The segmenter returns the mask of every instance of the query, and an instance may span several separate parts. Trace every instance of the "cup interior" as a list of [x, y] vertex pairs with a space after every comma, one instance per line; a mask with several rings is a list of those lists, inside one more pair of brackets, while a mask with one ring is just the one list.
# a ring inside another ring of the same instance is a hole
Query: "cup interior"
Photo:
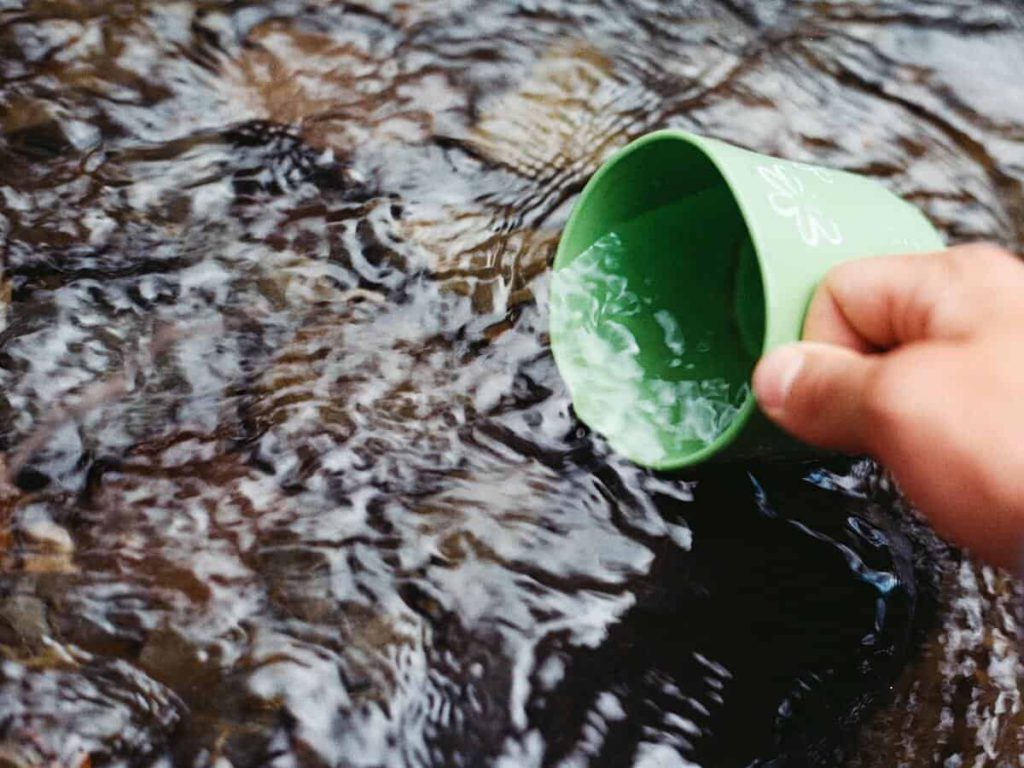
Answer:
[[614, 448], [640, 464], [661, 468], [678, 468], [705, 459], [733, 437], [754, 406], [748, 382], [765, 341], [765, 300], [760, 268], [743, 215], [721, 172], [700, 147], [675, 134], [654, 134], [613, 159], [588, 185], [563, 235], [552, 281], [552, 347], [581, 419], [608, 439]]

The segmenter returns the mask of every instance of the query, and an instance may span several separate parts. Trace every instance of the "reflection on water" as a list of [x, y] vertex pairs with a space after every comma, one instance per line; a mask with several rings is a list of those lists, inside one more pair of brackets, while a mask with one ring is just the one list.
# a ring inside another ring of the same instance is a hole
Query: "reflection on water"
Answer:
[[546, 345], [546, 268], [569, 206], [585, 179], [612, 149], [656, 126], [682, 126], [770, 152], [871, 173], [919, 204], [954, 238], [987, 237], [1024, 245], [1023, 14], [1008, 0], [833, 2], [500, 0], [395, 2], [0, 0], [0, 228], [5, 312], [0, 333], [0, 446], [6, 479], [0, 487], [0, 760], [11, 765], [540, 766], [1013, 765], [1022, 751], [1017, 586], [943, 548], [916, 522], [873, 466], [719, 468], [672, 480], [633, 469], [575, 421]]

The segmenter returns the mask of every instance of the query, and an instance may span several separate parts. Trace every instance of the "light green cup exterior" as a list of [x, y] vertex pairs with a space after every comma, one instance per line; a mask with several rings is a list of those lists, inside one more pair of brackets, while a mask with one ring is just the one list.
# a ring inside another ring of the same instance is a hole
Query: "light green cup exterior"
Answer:
[[[764, 330], [761, 354], [800, 338], [804, 317], [815, 288], [830, 268], [847, 261], [874, 256], [937, 250], [945, 247], [942, 239], [923, 214], [876, 182], [853, 174], [764, 156], [716, 140], [667, 129], [644, 136], [618, 152], [594, 176], [583, 191], [566, 226], [554, 263], [554, 271], [564, 267], [615, 225], [610, 219], [643, 213], [644, 200], [657, 198], [658, 185], [678, 186], [680, 178], [709, 178], [717, 173], [728, 187], [752, 241], [764, 294]], [[648, 466], [661, 470], [677, 470], [713, 459], [792, 458], [814, 456], [812, 449], [798, 444], [767, 421], [751, 395], [729, 427], [714, 442], [685, 455], [670, 456]], [[551, 341], [556, 364], [564, 353], [564, 340], [553, 329]], [[645, 152], [642, 172], [633, 173], [628, 166], [639, 153]], [[734, 296], [721, 296], [722, 307], [733, 307]], [[707, 227], [734, 225], [709, 218]], [[700, 258], [726, 258], [727, 254], [710, 252]], [[751, 321], [740, 317], [741, 327]]]

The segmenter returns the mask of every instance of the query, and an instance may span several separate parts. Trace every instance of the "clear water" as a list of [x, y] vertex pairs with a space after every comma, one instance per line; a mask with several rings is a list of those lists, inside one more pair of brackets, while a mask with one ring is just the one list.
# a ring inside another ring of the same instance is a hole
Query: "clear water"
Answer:
[[859, 2], [512, 0], [317, 0], [3, 0], [0, 4], [0, 459], [0, 760], [15, 765], [111, 766], [716, 766], [1014, 766], [1022, 750], [1019, 585], [945, 548], [922, 528], [873, 464], [711, 468], [679, 478], [638, 471], [577, 421], [547, 345], [548, 262], [576, 192], [612, 149], [659, 125], [695, 130], [768, 152], [869, 173], [921, 205], [953, 239], [984, 237], [1024, 247], [1021, 76], [1024, 29], [1019, 3], [977, 0]]
[[[652, 281], [664, 280], [664, 276], [626, 267], [638, 259], [627, 244], [650, 238], [649, 229], [677, 219], [684, 202], [664, 206], [605, 235], [567, 265], [552, 274], [551, 332], [563, 340], [560, 368], [580, 418], [627, 458], [648, 465], [706, 446], [719, 437], [735, 419], [751, 392], [745, 382], [734, 383], [722, 376], [702, 377], [707, 362], [700, 358], [728, 350], [740, 355], [742, 348], [738, 333], [719, 340], [716, 334], [701, 332], [688, 346], [676, 314], [696, 311], [684, 304], [670, 308], [656, 306]], [[660, 332], [641, 340], [634, 329], [653, 320]], [[726, 311], [731, 311], [731, 296], [725, 298]], [[680, 244], [680, 258], [685, 258], [684, 244]]]

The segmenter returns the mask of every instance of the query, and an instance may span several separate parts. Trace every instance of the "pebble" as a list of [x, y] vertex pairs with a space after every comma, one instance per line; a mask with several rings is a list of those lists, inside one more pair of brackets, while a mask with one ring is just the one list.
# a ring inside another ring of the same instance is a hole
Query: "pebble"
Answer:
[[49, 626], [47, 620], [47, 611], [45, 603], [38, 598], [30, 595], [14, 595], [0, 602], [0, 620], [6, 623], [23, 640], [30, 642], [38, 641], [49, 634]]
[[20, 531], [27, 540], [34, 544], [51, 552], [63, 554], [72, 554], [75, 548], [71, 535], [66, 528], [50, 520], [36, 520], [21, 528]]

